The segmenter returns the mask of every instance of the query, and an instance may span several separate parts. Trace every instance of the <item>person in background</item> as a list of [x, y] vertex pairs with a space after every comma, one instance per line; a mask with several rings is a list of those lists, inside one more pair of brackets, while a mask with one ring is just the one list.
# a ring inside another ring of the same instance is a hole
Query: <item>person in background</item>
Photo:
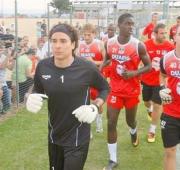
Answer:
[[[103, 59], [105, 55], [105, 50], [103, 42], [95, 38], [96, 32], [95, 26], [91, 24], [85, 24], [82, 30], [83, 32], [83, 40], [79, 42], [78, 53], [79, 56], [85, 58], [93, 63], [98, 67], [102, 64]], [[103, 132], [102, 117], [102, 115], [103, 109], [101, 108], [96, 120], [96, 132], [101, 133], [99, 132]], [[98, 93], [97, 89], [93, 88], [92, 87], [90, 91], [91, 95], [91, 99], [94, 100], [95, 100], [98, 95]]]
[[166, 40], [167, 31], [166, 28], [165, 24], [160, 23], [155, 26], [155, 27], [153, 31], [154, 35], [154, 38], [149, 40], [145, 41], [145, 44], [146, 48], [151, 60], [152, 67], [150, 71], [141, 75], [142, 88], [142, 94], [144, 103], [147, 109], [149, 115], [151, 119], [151, 123], [149, 128], [147, 137], [147, 141], [151, 143], [155, 142], [155, 134], [157, 125], [160, 119], [161, 109], [162, 111], [161, 103], [161, 99], [159, 95], [159, 90], [161, 89], [160, 84], [159, 78], [160, 74], [160, 60], [165, 54], [174, 49], [174, 46], [170, 41]]
[[158, 21], [158, 13], [153, 13], [152, 16], [151, 22], [146, 25], [143, 31], [143, 36], [147, 36], [147, 39], [149, 39], [153, 38], [153, 35], [152, 35], [154, 28], [156, 25]]
[[174, 42], [174, 38], [176, 34], [177, 28], [179, 25], [180, 27], [180, 17], [179, 15], [176, 19], [176, 24], [171, 27], [170, 30], [169, 35], [169, 39]]
[[0, 78], [1, 90], [3, 91], [2, 100], [1, 98], [2, 102], [2, 107], [0, 111], [0, 114], [4, 114], [7, 113], [10, 108], [11, 103], [10, 94], [6, 81], [6, 70], [8, 63], [9, 57], [5, 52], [5, 47], [3, 42], [1, 40], [0, 43]]
[[[137, 109], [139, 101], [140, 87], [139, 76], [144, 73], [150, 70], [151, 66], [150, 60], [147, 54], [144, 44], [137, 39], [132, 36], [133, 32], [134, 24], [134, 19], [132, 15], [128, 13], [123, 13], [118, 19], [119, 35], [112, 38], [107, 42], [107, 54], [102, 66], [100, 67], [103, 68], [110, 60], [111, 64], [110, 87], [111, 89], [107, 99], [107, 117], [108, 121], [107, 126], [108, 131], [107, 134], [107, 144], [110, 158], [108, 164], [103, 170], [111, 170], [118, 165], [117, 160], [117, 124], [120, 111], [125, 107], [125, 111], [126, 121], [129, 127], [131, 142], [134, 147], [138, 147], [139, 141], [137, 130], [137, 122], [136, 117]], [[143, 65], [140, 69], [139, 67], [138, 69], [140, 61], [142, 61]]]
[[162, 88], [159, 93], [163, 104], [163, 112], [161, 116], [161, 123], [160, 121], [162, 139], [165, 153], [164, 156], [164, 170], [176, 170], [176, 147], [180, 142], [180, 108], [179, 110], [180, 104], [180, 26], [178, 26], [175, 37], [174, 38], [176, 46], [175, 45], [175, 50], [173, 50], [166, 54], [160, 61], [161, 77], [160, 76], [161, 84]]

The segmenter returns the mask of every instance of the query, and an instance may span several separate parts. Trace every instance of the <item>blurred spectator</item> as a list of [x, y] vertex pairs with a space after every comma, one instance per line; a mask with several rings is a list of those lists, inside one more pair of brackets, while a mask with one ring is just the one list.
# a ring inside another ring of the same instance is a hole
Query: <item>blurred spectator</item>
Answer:
[[[27, 51], [23, 54], [17, 55], [17, 58], [13, 58], [17, 61], [17, 69], [14, 61], [13, 74], [12, 76], [13, 80], [13, 90], [15, 90], [16, 81], [18, 81], [19, 89], [19, 101], [21, 104], [24, 100], [24, 97], [29, 88], [28, 79], [28, 78], [32, 78], [33, 77], [31, 73], [32, 66], [32, 62], [26, 53], [27, 53]], [[16, 74], [17, 73], [18, 75], [18, 80], [15, 79], [17, 79]]]
[[158, 13], [153, 13], [152, 16], [151, 22], [147, 24], [143, 31], [143, 35], [146, 36], [147, 36], [148, 40], [149, 39], [153, 38], [152, 35], [155, 25], [156, 26], [158, 19]]
[[45, 19], [43, 19], [43, 21], [41, 25], [41, 37], [47, 36], [47, 27]]
[[39, 40], [38, 38], [37, 47], [38, 45], [36, 55], [39, 61], [40, 60], [41, 60], [45, 58], [45, 55], [42, 49], [44, 45], [44, 43], [45, 43], [43, 38], [40, 38]]
[[36, 33], [37, 39], [41, 38], [42, 37], [41, 32], [41, 22], [39, 20], [36, 24]]
[[2, 100], [2, 107], [0, 112], [1, 114], [5, 114], [10, 108], [11, 101], [10, 96], [9, 90], [6, 83], [6, 77], [5, 79], [6, 74], [6, 70], [8, 62], [8, 55], [5, 55], [5, 47], [3, 43], [2, 42], [1, 40], [0, 45], [0, 78], [1, 90], [3, 91]]
[[177, 28], [179, 25], [180, 27], [180, 17], [179, 15], [176, 19], [176, 24], [174, 25], [170, 28], [169, 39], [173, 41], [174, 41], [174, 38], [176, 34]]

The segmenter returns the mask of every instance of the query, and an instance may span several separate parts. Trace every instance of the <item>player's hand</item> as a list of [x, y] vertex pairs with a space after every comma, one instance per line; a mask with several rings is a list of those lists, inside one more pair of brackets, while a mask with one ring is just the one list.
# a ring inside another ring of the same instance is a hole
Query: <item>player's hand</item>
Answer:
[[122, 73], [122, 77], [125, 79], [127, 79], [137, 76], [137, 72], [136, 71], [132, 71], [124, 70]]
[[170, 95], [171, 91], [171, 89], [167, 88], [165, 88], [159, 91], [159, 93], [160, 97], [162, 101], [162, 104], [168, 104], [172, 102], [172, 96]]
[[80, 122], [86, 123], [90, 124], [91, 123], [95, 120], [98, 113], [98, 107], [96, 105], [92, 104], [90, 105], [83, 105], [79, 107], [72, 112], [79, 121]]
[[27, 98], [26, 105], [26, 109], [31, 112], [34, 113], [35, 113], [39, 112], [42, 107], [43, 103], [43, 98], [47, 99], [48, 97], [48, 96], [44, 94], [34, 93], [35, 94], [30, 94]]

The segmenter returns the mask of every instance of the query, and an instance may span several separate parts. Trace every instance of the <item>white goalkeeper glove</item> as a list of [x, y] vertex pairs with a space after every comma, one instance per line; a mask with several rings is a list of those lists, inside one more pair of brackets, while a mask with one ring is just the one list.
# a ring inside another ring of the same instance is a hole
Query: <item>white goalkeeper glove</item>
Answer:
[[31, 94], [27, 97], [26, 108], [27, 110], [33, 113], [35, 113], [39, 112], [42, 107], [43, 103], [43, 98], [46, 98], [47, 100], [48, 96], [44, 94], [34, 93], [35, 94]]
[[86, 123], [90, 124], [95, 120], [98, 113], [98, 107], [96, 105], [92, 104], [90, 105], [83, 105], [79, 107], [72, 112], [79, 121], [80, 122]]
[[171, 91], [171, 89], [167, 88], [165, 88], [161, 90], [160, 89], [159, 94], [163, 104], [168, 104], [172, 102], [172, 96], [170, 95]]

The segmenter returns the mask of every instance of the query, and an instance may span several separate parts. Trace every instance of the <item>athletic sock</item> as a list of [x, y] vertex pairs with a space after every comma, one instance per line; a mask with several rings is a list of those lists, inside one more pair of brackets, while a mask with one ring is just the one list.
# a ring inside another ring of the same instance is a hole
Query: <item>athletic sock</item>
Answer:
[[150, 124], [149, 132], [152, 133], [156, 134], [155, 133], [156, 129], [156, 125]]
[[109, 144], [108, 142], [108, 148], [110, 157], [110, 161], [111, 160], [115, 162], [117, 162], [117, 143]]
[[147, 107], [147, 111], [150, 113], [153, 112], [153, 105], [149, 106], [151, 107]]
[[132, 135], [136, 133], [137, 131], [137, 127], [133, 129], [132, 130], [131, 126], [129, 130]]

